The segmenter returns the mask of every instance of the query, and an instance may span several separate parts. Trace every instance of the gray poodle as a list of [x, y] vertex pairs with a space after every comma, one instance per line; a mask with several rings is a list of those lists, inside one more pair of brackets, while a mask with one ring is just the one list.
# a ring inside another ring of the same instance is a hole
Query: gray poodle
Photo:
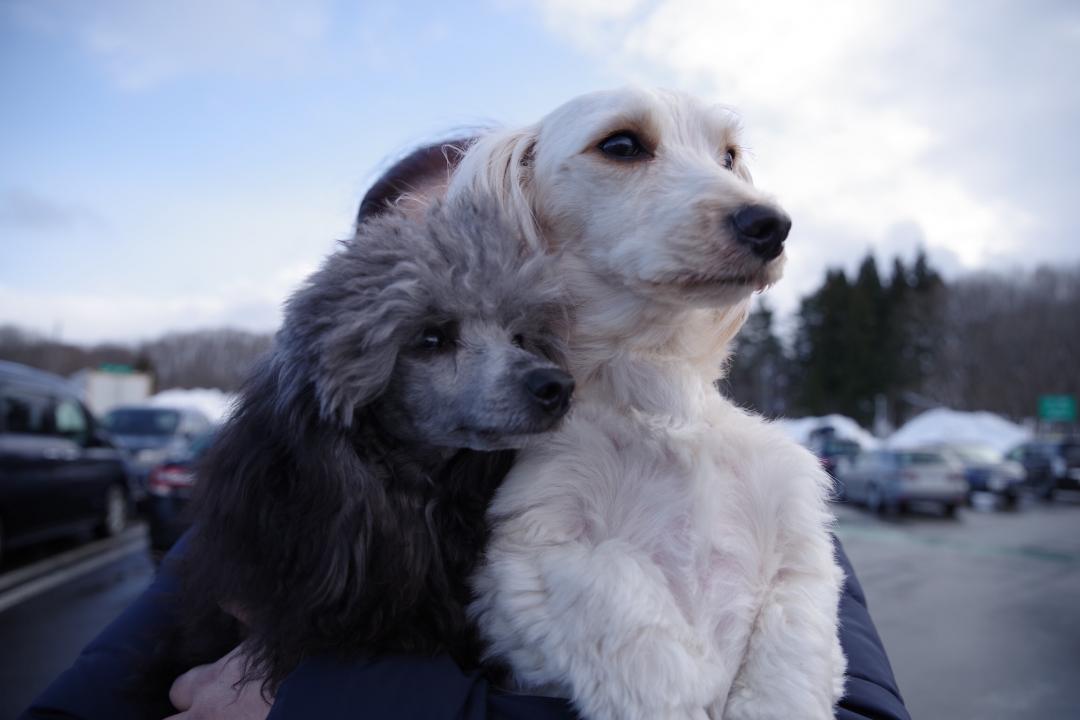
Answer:
[[181, 572], [183, 629], [160, 648], [152, 674], [159, 689], [187, 667], [216, 659], [244, 639], [252, 661], [247, 672], [272, 692], [303, 657], [315, 654], [345, 656], [447, 652], [465, 668], [476, 666], [479, 652], [464, 609], [471, 599], [467, 581], [486, 539], [485, 510], [517, 447], [529, 436], [552, 429], [567, 411], [574, 382], [561, 368], [565, 308], [547, 258], [523, 255], [524, 242], [490, 205], [471, 201], [435, 206], [422, 221], [392, 214], [365, 222], [290, 300], [274, 349], [249, 378], [237, 406], [199, 470], [193, 530]]

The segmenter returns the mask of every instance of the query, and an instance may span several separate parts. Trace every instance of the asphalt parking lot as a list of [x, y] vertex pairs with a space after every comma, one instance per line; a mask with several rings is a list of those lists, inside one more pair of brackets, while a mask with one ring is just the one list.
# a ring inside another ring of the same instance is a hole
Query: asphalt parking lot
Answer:
[[921, 512], [886, 522], [854, 508], [838, 505], [838, 532], [865, 589], [872, 614], [887, 649], [912, 718], [930, 720], [1076, 719], [1080, 712], [1080, 496], [1063, 495], [1052, 505], [1027, 501], [1019, 512], [963, 511], [956, 522]]
[[[1017, 512], [996, 512], [987, 508], [963, 511], [956, 521], [921, 512], [886, 521], [847, 505], [837, 505], [837, 530], [861, 580], [911, 714], [918, 720], [1065, 720], [1080, 717], [1080, 525], [1080, 496], [1062, 496], [1052, 506], [1029, 501]], [[0, 719], [12, 718], [73, 660], [79, 649], [140, 593], [154, 574], [145, 549], [145, 532], [139, 527], [119, 541], [101, 545], [101, 550], [32, 576], [39, 588], [30, 593], [14, 573], [26, 574], [30, 566], [50, 562], [49, 556], [0, 574]], [[4, 600], [20, 588], [25, 588], [13, 604]]]

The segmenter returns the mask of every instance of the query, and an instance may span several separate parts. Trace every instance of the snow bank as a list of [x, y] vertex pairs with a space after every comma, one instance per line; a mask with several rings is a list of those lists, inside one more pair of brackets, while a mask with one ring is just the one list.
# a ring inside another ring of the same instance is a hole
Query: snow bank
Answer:
[[214, 423], [219, 423], [223, 421], [231, 410], [235, 396], [214, 388], [177, 389], [165, 390], [153, 396], [147, 401], [152, 405], [193, 408], [202, 412]]
[[827, 416], [817, 417], [807, 417], [794, 419], [788, 418], [778, 418], [773, 422], [780, 427], [794, 440], [803, 445], [807, 444], [811, 432], [819, 428], [832, 427], [838, 437], [856, 442], [864, 449], [876, 448], [882, 442], [851, 418], [837, 414], [832, 414]]
[[1031, 437], [1030, 431], [1004, 418], [989, 412], [965, 412], [941, 408], [927, 411], [912, 419], [889, 437], [888, 445], [892, 447], [911, 447], [935, 443], [976, 444], [990, 447], [1000, 452], [1004, 452]]

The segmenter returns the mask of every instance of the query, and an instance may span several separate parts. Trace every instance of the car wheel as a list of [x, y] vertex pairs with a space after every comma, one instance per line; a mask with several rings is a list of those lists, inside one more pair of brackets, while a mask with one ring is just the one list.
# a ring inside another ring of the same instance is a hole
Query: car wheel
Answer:
[[957, 515], [957, 504], [953, 503], [948, 503], [943, 506], [943, 510], [945, 517], [950, 518], [955, 518]]
[[113, 537], [121, 533], [127, 525], [128, 513], [128, 505], [126, 496], [122, 488], [117, 485], [111, 485], [107, 488], [104, 503], [104, 512], [98, 530], [98, 534], [103, 537]]
[[1002, 496], [1001, 501], [1001, 505], [1003, 510], [1013, 511], [1017, 509], [1019, 504], [1019, 497], [1015, 494], [1011, 493]]

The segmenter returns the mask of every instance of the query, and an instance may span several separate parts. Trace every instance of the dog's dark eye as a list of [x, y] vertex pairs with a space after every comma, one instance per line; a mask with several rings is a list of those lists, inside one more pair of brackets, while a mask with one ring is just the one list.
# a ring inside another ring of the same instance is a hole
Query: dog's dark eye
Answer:
[[601, 142], [598, 147], [605, 155], [622, 159], [635, 159], [647, 154], [646, 150], [635, 134], [625, 131], [621, 131], [610, 136]]
[[525, 344], [525, 337], [521, 334], [516, 334], [511, 338], [512, 344], [520, 348], [523, 348]]
[[421, 333], [418, 344], [420, 348], [427, 350], [439, 350], [452, 346], [455, 340], [451, 328], [444, 326], [428, 326]]
[[735, 150], [729, 149], [724, 153], [722, 164], [726, 169], [731, 170], [733, 167], [735, 160]]

